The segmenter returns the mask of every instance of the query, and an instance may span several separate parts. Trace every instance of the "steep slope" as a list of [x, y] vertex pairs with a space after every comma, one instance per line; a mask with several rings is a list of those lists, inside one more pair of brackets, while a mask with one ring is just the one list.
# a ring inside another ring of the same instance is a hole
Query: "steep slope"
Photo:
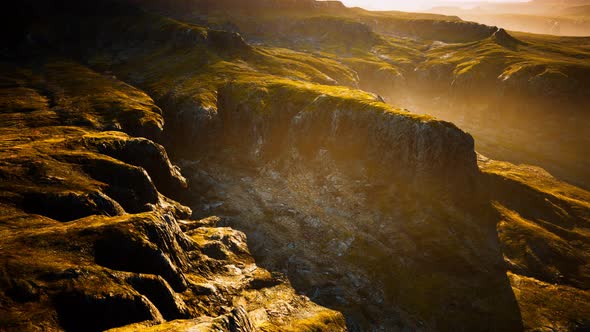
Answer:
[[584, 154], [589, 140], [582, 127], [590, 120], [586, 105], [590, 100], [585, 88], [589, 83], [588, 38], [562, 38], [507, 32], [496, 27], [466, 22], [451, 16], [394, 12], [371, 12], [358, 9], [338, 9], [311, 8], [294, 10], [271, 5], [257, 7], [258, 1], [248, 3], [257, 9], [247, 10], [231, 2], [205, 10], [194, 4], [181, 11], [174, 10], [174, 4], [168, 3], [165, 12], [177, 18], [215, 28], [240, 32], [249, 42], [292, 49], [335, 61], [355, 72], [359, 80], [351, 86], [380, 94], [387, 101], [420, 113], [428, 113], [457, 124], [474, 135], [481, 152], [494, 158], [542, 166], [560, 178], [588, 189], [589, 165], [577, 156]]
[[[290, 102], [286, 105], [275, 97], [284, 87], [263, 86], [263, 93], [253, 92], [249, 86], [242, 85], [219, 91], [220, 137], [225, 137], [210, 160], [186, 165], [191, 181], [201, 188], [201, 204], [194, 206], [196, 210], [214, 211], [230, 218], [227, 222], [248, 232], [256, 256], [264, 265], [287, 274], [296, 286], [321, 303], [345, 312], [351, 330], [404, 328], [434, 330], [515, 330], [540, 327], [530, 313], [541, 309], [548, 310], [548, 326], [569, 330], [583, 323], [588, 311], [587, 295], [588, 193], [551, 179], [537, 179], [535, 172], [506, 164], [504, 172], [492, 171], [486, 166], [482, 175], [476, 170], [472, 139], [453, 126], [427, 119], [395, 120], [404, 113], [384, 112], [380, 102], [364, 104], [335, 97], [315, 86], [310, 98], [299, 99], [300, 94], [311, 94], [307, 88], [291, 87]], [[560, 304], [550, 309], [526, 297], [520, 302], [516, 301], [510, 287], [520, 287], [521, 294], [537, 291], [534, 286], [512, 283], [520, 274], [571, 287], [572, 296], [552, 299]], [[506, 219], [507, 214], [528, 216], [529, 220], [557, 228], [573, 223], [579, 231], [554, 233], [543, 228], [520, 228], [515, 219]], [[516, 172], [521, 172], [523, 189], [517, 191], [508, 184]], [[238, 98], [235, 91], [248, 91], [249, 101]], [[529, 255], [533, 256], [517, 262], [515, 255]], [[491, 320], [484, 328], [479, 322]], [[560, 193], [545, 198], [553, 190]], [[273, 107], [275, 99], [283, 106]], [[250, 105], [265, 105], [264, 110]], [[523, 245], [519, 238], [525, 238], [528, 244]], [[572, 310], [560, 311], [569, 306]]]
[[[296, 290], [318, 303], [344, 313], [349, 330], [458, 330], [471, 331], [540, 329], [573, 330], [587, 328], [590, 315], [588, 285], [590, 193], [563, 183], [535, 169], [477, 158], [472, 137], [452, 124], [389, 106], [379, 96], [346, 87], [360, 83], [357, 74], [328, 53], [313, 54], [271, 46], [254, 46], [244, 41], [239, 34], [183, 23], [130, 7], [98, 2], [91, 9], [76, 7], [26, 27], [18, 48], [7, 56], [6, 82], [3, 145], [12, 146], [3, 157], [3, 226], [2, 263], [7, 262], [2, 295], [3, 324], [13, 330], [65, 327], [72, 330], [89, 328], [81, 320], [99, 328], [186, 330], [342, 330], [343, 316], [296, 294], [279, 272], [283, 272]], [[372, 35], [379, 48], [401, 46], [395, 64], [410, 63], [419, 42], [387, 39], [361, 28], [359, 39]], [[161, 139], [187, 177], [188, 191], [181, 190], [186, 182], [165, 156], [163, 148], [147, 139], [132, 138], [120, 131]], [[218, 215], [222, 218], [188, 222], [188, 209], [159, 194], [160, 189], [191, 206], [195, 218]], [[318, 46], [347, 51], [334, 32], [314, 42]], [[38, 53], [32, 64], [15, 65], [17, 58], [33, 49]], [[249, 254], [242, 233], [214, 226], [215, 222], [245, 231], [257, 265]], [[502, 43], [512, 40], [501, 33], [478, 43]], [[357, 22], [328, 19], [339, 27], [355, 29]], [[56, 52], [77, 60], [46, 59]], [[104, 313], [109, 317], [102, 326], [95, 313]], [[28, 159], [44, 161], [27, 167]]]
[[248, 331], [263, 328], [267, 330], [344, 329], [344, 320], [340, 314], [313, 304], [306, 298], [296, 294], [285, 279], [256, 266], [248, 250], [244, 234], [228, 228], [215, 227], [218, 217], [189, 222], [190, 209], [160, 194], [158, 188], [172, 194], [187, 189], [186, 180], [170, 162], [163, 147], [147, 139], [128, 136], [125, 132], [158, 137], [163, 129], [162, 112], [146, 94], [110, 76], [102, 75], [69, 60], [54, 58], [16, 67], [3, 63], [1, 114], [0, 218], [2, 277], [0, 281], [0, 329], [17, 331], [40, 330], [97, 331], [138, 322], [124, 330], [134, 330], [177, 319], [199, 317], [185, 323], [187, 329], [212, 330], [222, 329]]

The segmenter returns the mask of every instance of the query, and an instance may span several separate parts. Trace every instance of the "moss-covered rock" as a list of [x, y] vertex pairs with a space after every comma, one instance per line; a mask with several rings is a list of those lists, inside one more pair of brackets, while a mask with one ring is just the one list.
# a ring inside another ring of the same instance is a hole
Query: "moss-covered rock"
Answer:
[[[373, 95], [353, 92], [348, 89], [281, 82], [268, 82], [264, 85], [247, 83], [228, 85], [220, 89], [218, 109], [226, 144], [246, 152], [248, 160], [311, 159], [321, 150], [326, 150], [335, 160], [345, 163], [361, 162], [367, 168], [367, 172], [407, 179], [411, 178], [416, 184], [430, 181], [456, 185], [460, 182], [468, 188], [470, 179], [477, 174], [472, 138], [451, 124], [392, 108], [380, 101]], [[455, 177], [459, 169], [462, 176]]]
[[83, 139], [86, 146], [96, 149], [99, 153], [107, 155], [132, 165], [144, 168], [148, 173], [156, 186], [158, 190], [169, 196], [179, 195], [180, 192], [187, 189], [187, 184], [178, 167], [171, 164], [166, 152], [162, 146], [149, 140], [141, 138], [131, 138], [125, 135], [114, 133], [102, 133], [98, 135], [85, 135]]
[[[174, 319], [197, 319], [182, 323], [192, 329], [200, 326], [226, 330], [251, 330], [263, 325], [279, 330], [311, 312], [320, 312], [330, 317], [334, 330], [344, 330], [343, 319], [339, 313], [318, 306], [295, 292], [284, 279], [271, 279], [270, 273], [256, 266], [247, 248], [245, 235], [229, 229], [208, 228], [202, 236], [201, 225], [213, 226], [218, 218], [201, 221], [183, 221], [186, 230], [191, 230], [190, 236], [183, 232], [177, 218], [190, 219], [191, 210], [163, 195], [159, 190], [175, 196], [188, 189], [187, 184], [178, 167], [172, 165], [164, 148], [150, 139], [128, 136], [150, 133], [159, 138], [162, 122], [161, 112], [146, 94], [113, 78], [108, 78], [72, 61], [46, 60], [41, 67], [11, 67], [1, 88], [0, 143], [0, 189], [0, 256], [3, 264], [0, 273], [0, 329], [19, 331], [40, 329], [78, 331], [98, 331], [130, 325], [126, 329], [145, 328]], [[250, 319], [251, 312], [258, 312], [256, 321]], [[250, 299], [241, 306], [244, 296]]]
[[[587, 52], [571, 41], [519, 35], [449, 17], [391, 12], [375, 13], [312, 1], [229, 1], [181, 2], [182, 14], [159, 1], [141, 10], [128, 2], [99, 1], [88, 4], [68, 0], [58, 9], [53, 2], [26, 1], [21, 30], [10, 41], [2, 67], [0, 98], [0, 329], [15, 330], [53, 329], [186, 330], [340, 331], [346, 329], [470, 330], [575, 329], [586, 326], [588, 271], [588, 193], [558, 181], [537, 170], [475, 158], [473, 138], [453, 124], [388, 106], [381, 97], [354, 88], [395, 90], [403, 78], [404, 92], [428, 92], [435, 106], [441, 91], [462, 97], [483, 94], [525, 94], [518, 87], [543, 104], [547, 90], [583, 102]], [[187, 182], [156, 141], [164, 144], [189, 172]], [[235, 226], [246, 232], [256, 261], [273, 272], [255, 266], [245, 234], [216, 224]], [[224, 217], [192, 221], [191, 214], [205, 217], [216, 211]], [[171, 200], [181, 193], [195, 211]], [[203, 25], [174, 20], [169, 15]], [[318, 306], [312, 300], [344, 313]], [[216, 10], [227, 4], [229, 13]], [[227, 27], [232, 33], [210, 27]]]

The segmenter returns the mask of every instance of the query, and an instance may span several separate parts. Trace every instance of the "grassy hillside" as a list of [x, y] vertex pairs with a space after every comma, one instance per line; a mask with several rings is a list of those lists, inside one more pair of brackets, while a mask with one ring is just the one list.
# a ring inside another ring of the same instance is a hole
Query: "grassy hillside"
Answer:
[[[133, 138], [129, 134], [160, 139], [164, 123], [161, 110], [147, 94], [108, 75], [101, 74], [70, 60], [52, 57], [48, 59], [36, 59], [35, 64], [17, 66], [3, 62], [2, 93], [0, 176], [2, 180], [0, 202], [1, 257], [2, 261], [0, 329], [12, 331], [50, 329], [97, 331], [139, 322], [130, 331], [181, 318], [201, 317], [203, 328], [226, 328], [237, 321], [251, 329], [261, 326], [268, 330], [299, 329], [344, 329], [344, 322], [340, 314], [313, 304], [306, 298], [296, 295], [288, 283], [256, 266], [247, 248], [244, 234], [225, 228], [215, 228], [216, 218], [189, 222], [191, 210], [162, 195], [159, 191], [175, 195], [187, 190], [187, 181], [170, 162], [163, 147], [145, 138]], [[273, 318], [261, 317], [253, 322], [247, 312], [273, 310]], [[247, 300], [237, 305], [237, 298]], [[289, 305], [289, 310], [275, 309]]]
[[584, 107], [589, 101], [586, 90], [589, 74], [587, 38], [559, 37], [500, 31], [496, 28], [462, 21], [456, 17], [395, 12], [370, 12], [359, 9], [330, 10], [325, 8], [290, 10], [271, 6], [252, 12], [234, 9], [224, 11], [212, 9], [203, 14], [198, 6], [181, 12], [168, 8], [166, 12], [175, 17], [216, 28], [240, 32], [249, 43], [260, 47], [290, 49], [293, 57], [315, 57], [314, 67], [325, 61], [340, 65], [341, 69], [349, 71], [352, 81], [325, 71], [334, 84], [347, 85], [376, 93], [395, 106], [408, 108], [417, 113], [426, 113], [457, 123], [475, 136], [480, 150], [484, 154], [518, 163], [538, 164], [564, 180], [587, 188], [590, 165], [579, 158], [588, 142], [582, 126], [590, 116]]
[[[4, 266], [0, 280], [0, 329], [15, 331], [40, 329], [91, 330], [230, 330], [297, 331], [395, 329], [426, 330], [574, 330], [588, 328], [589, 309], [590, 192], [557, 180], [539, 168], [491, 160], [476, 154], [474, 139], [456, 125], [398, 107], [407, 104], [456, 106], [457, 116], [479, 133], [491, 133], [489, 109], [472, 105], [512, 99], [517, 109], [532, 101], [572, 107], [547, 114], [542, 107], [512, 121], [500, 108], [492, 119], [506, 121], [510, 136], [552, 148], [569, 139], [558, 159], [571, 152], [569, 162], [582, 165], [573, 178], [585, 183], [585, 163], [577, 154], [587, 136], [570, 130], [586, 124], [584, 105], [588, 50], [579, 39], [516, 34], [447, 17], [389, 12], [375, 13], [306, 1], [244, 3], [230, 0], [187, 2], [142, 2], [146, 9], [119, 2], [72, 3], [65, 9], [57, 3], [28, 1], [20, 12], [22, 24], [2, 54], [0, 148], [0, 258]], [[510, 154], [520, 151], [516, 143], [503, 146]], [[465, 109], [453, 103], [471, 96]], [[539, 116], [515, 130], [531, 113]], [[557, 141], [553, 146], [543, 132]]]

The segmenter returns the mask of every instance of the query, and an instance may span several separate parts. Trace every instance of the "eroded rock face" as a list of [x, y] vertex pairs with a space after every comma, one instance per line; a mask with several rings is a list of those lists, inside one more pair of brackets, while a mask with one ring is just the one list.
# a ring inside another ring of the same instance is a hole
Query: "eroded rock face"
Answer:
[[124, 214], [125, 210], [113, 199], [101, 192], [93, 192], [86, 194], [80, 194], [72, 192], [46, 193], [45, 192], [34, 192], [25, 194], [23, 202], [23, 209], [30, 213], [43, 215], [56, 220], [66, 222], [94, 215], [100, 215], [115, 216]]
[[[389, 107], [375, 95], [334, 85], [341, 82], [357, 83], [354, 73], [335, 61], [279, 48], [248, 46], [236, 33], [210, 32], [205, 28], [152, 15], [133, 7], [92, 2], [93, 11], [84, 11], [84, 3], [72, 2], [70, 21], [46, 15], [44, 6], [35, 9], [50, 21], [24, 30], [31, 35], [21, 46], [38, 51], [41, 46], [54, 45], [97, 70], [68, 61], [35, 59], [34, 65], [3, 65], [0, 124], [0, 304], [1, 323], [9, 330], [56, 329], [85, 330], [113, 328], [120, 330], [277, 330], [281, 331], [400, 330], [509, 330], [536, 329], [575, 330], [587, 326], [588, 307], [588, 194], [527, 168], [476, 161], [472, 138], [451, 124]], [[396, 20], [388, 26], [407, 36], [455, 41], [479, 40], [481, 45], [505, 49], [489, 38], [496, 29], [464, 22]], [[181, 142], [188, 146], [174, 151], [192, 159], [182, 164], [192, 186], [194, 215], [209, 218], [194, 221], [190, 209], [165, 197], [186, 183], [160, 146], [147, 139], [158, 139], [161, 134], [170, 136], [164, 142]], [[471, 85], [480, 75], [496, 80], [477, 65], [442, 63], [417, 73], [427, 81], [456, 75], [455, 87]], [[349, 23], [340, 18], [313, 21], [321, 29], [324, 21], [345, 29], [365, 48], [382, 41], [369, 23]], [[148, 95], [118, 80], [112, 72], [145, 89], [166, 108], [166, 118], [176, 121], [162, 133], [164, 115]], [[542, 88], [561, 75], [547, 72], [535, 85]], [[320, 41], [347, 42], [347, 37], [337, 36]], [[245, 233], [216, 225], [237, 227]]]
[[180, 298], [163, 278], [157, 275], [134, 275], [127, 280], [132, 285], [135, 290], [144, 295], [158, 308], [165, 320], [172, 320], [186, 318], [190, 318], [190, 312], [184, 301]]
[[[526, 215], [535, 211], [533, 218], [549, 218], [559, 223], [570, 222], [587, 225], [587, 208], [577, 204], [575, 209], [566, 208], [568, 198], [560, 198], [551, 204], [542, 202], [546, 194], [529, 177], [515, 195], [507, 175], [502, 174], [492, 180], [477, 169], [471, 137], [450, 125], [435, 121], [424, 121], [400, 114], [384, 112], [373, 104], [346, 103], [329, 95], [293, 91], [289, 102], [274, 106], [274, 86], [258, 90], [247, 85], [229, 85], [219, 91], [218, 114], [223, 139], [207, 163], [185, 163], [190, 183], [199, 189], [199, 204], [192, 205], [195, 211], [213, 211], [226, 217], [223, 222], [248, 233], [254, 255], [263, 266], [286, 274], [297, 289], [322, 304], [346, 314], [348, 329], [355, 330], [408, 328], [412, 329], [519, 330], [535, 325], [521, 316], [522, 305], [527, 305], [527, 316], [534, 306], [528, 297], [515, 297], [513, 280], [506, 273], [534, 275], [538, 278], [568, 283], [567, 279], [584, 277], [571, 271], [584, 269], [583, 244], [570, 246], [546, 233], [523, 229], [512, 215], [520, 213]], [[581, 313], [572, 311], [562, 314], [550, 309], [555, 326], [573, 323]], [[209, 249], [214, 257], [224, 257], [223, 251], [214, 247]], [[563, 193], [570, 198], [588, 195], [567, 190]], [[512, 202], [507, 210], [494, 202]], [[489, 320], [494, 327], [478, 325], [481, 320]], [[527, 238], [527, 249], [515, 238]], [[565, 305], [573, 305], [572, 298], [563, 298]], [[538, 292], [532, 284], [524, 292]], [[513, 166], [506, 166], [509, 173], [517, 171]], [[587, 307], [582, 299], [580, 304], [584, 313]]]
[[[354, 177], [328, 160], [324, 162], [309, 163], [284, 169], [268, 165], [249, 171], [223, 167], [215, 163], [200, 168], [200, 175], [189, 179], [197, 185], [212, 179], [216, 182], [203, 197], [205, 203], [220, 202], [224, 203], [212, 210], [226, 217], [228, 225], [242, 229], [248, 234], [253, 252], [258, 262], [269, 269], [285, 273], [297, 289], [319, 303], [341, 311], [346, 315], [348, 328], [352, 330], [417, 328], [443, 329], [470, 324], [465, 316], [496, 317], [502, 328], [517, 328], [520, 322], [510, 288], [502, 272], [502, 258], [490, 236], [495, 230], [479, 219], [476, 212], [462, 211], [449, 200], [433, 201], [413, 191], [411, 187], [392, 183], [376, 183], [361, 177]], [[493, 300], [500, 298], [505, 304], [502, 308], [496, 307]], [[452, 293], [447, 287], [448, 283], [454, 284]], [[468, 329], [478, 329], [476, 323]], [[204, 209], [195, 204], [194, 210]], [[477, 301], [478, 308], [470, 307]], [[457, 307], [446, 306], [455, 302]]]
[[179, 195], [182, 191], [187, 189], [187, 184], [178, 167], [172, 165], [165, 150], [162, 146], [147, 139], [122, 137], [119, 135], [103, 134], [101, 135], [87, 135], [84, 139], [87, 145], [95, 148], [99, 152], [130, 164], [144, 168], [160, 191], [166, 195]]
[[[257, 88], [250, 85], [227, 85], [219, 91], [218, 112], [225, 143], [241, 150], [246, 157], [246, 162], [255, 162], [261, 159], [268, 162], [276, 162], [281, 159], [306, 163], [321, 155], [327, 155], [336, 162], [349, 165], [353, 172], [379, 176], [402, 178], [413, 184], [426, 183], [435, 187], [437, 182], [445, 186], [462, 186], [469, 190], [469, 182], [477, 173], [477, 169], [472, 137], [451, 124], [430, 119], [419, 120], [402, 111], [393, 112], [359, 102], [346, 102], [333, 96], [292, 89], [291, 100], [281, 107], [282, 100], [275, 98], [273, 93], [256, 93]], [[249, 94], [253, 99], [242, 99], [239, 94], [253, 89]], [[267, 105], [267, 109], [262, 112], [253, 106], [259, 103]]]
[[[221, 330], [250, 331], [256, 326], [266, 325], [278, 328], [286, 324], [295, 326], [305, 317], [309, 319], [310, 326], [325, 327], [325, 322], [318, 317], [331, 317], [330, 330], [344, 330], [343, 320], [340, 315], [327, 309], [320, 309], [306, 298], [298, 297], [283, 279], [275, 280], [270, 273], [256, 266], [248, 251], [243, 234], [224, 228], [196, 229], [187, 235], [180, 230], [176, 220], [170, 215], [162, 216], [160, 211], [116, 217], [90, 217], [73, 222], [46, 226], [40, 234], [30, 230], [4, 239], [5, 248], [12, 250], [27, 247], [26, 254], [37, 258], [25, 260], [20, 254], [7, 258], [4, 279], [23, 278], [4, 286], [14, 309], [27, 305], [46, 309], [41, 319], [49, 326], [65, 328], [69, 331], [100, 330], [141, 322], [144, 327], [170, 320], [207, 316]], [[8, 314], [15, 329], [27, 325], [28, 316], [12, 316], [9, 310]], [[212, 245], [225, 253], [223, 257], [211, 253]], [[186, 322], [187, 326], [199, 326], [204, 317], [197, 322]], [[57, 314], [57, 322], [50, 319], [54, 309]], [[251, 312], [256, 312], [256, 319], [251, 317]], [[287, 305], [290, 310], [280, 309]]]
[[96, 264], [116, 270], [157, 275], [162, 276], [172, 287], [176, 292], [184, 292], [188, 287], [185, 275], [181, 271], [181, 267], [187, 267], [187, 259], [184, 252], [190, 248], [184, 249], [173, 236], [174, 232], [179, 230], [169, 229], [175, 225], [159, 225], [145, 224], [146, 229], [136, 235], [123, 229], [117, 229], [107, 230], [96, 242], [94, 247]]
[[143, 321], [162, 322], [163, 320], [156, 307], [144, 297], [140, 295], [131, 296], [119, 295], [91, 295], [73, 291], [59, 294], [53, 299], [58, 315], [60, 324], [65, 330], [72, 331], [102, 331], [114, 327]]
[[[36, 95], [33, 90], [8, 86], [12, 108], [0, 115], [1, 152], [0, 239], [1, 276], [0, 281], [0, 330], [23, 331], [39, 329], [78, 331], [98, 331], [125, 326], [124, 330], [146, 329], [169, 320], [188, 319], [177, 323], [191, 330], [253, 331], [261, 327], [279, 330], [286, 326], [298, 330], [298, 326], [313, 329], [345, 330], [345, 323], [341, 314], [314, 304], [307, 298], [296, 294], [285, 279], [256, 266], [247, 246], [245, 235], [232, 229], [212, 227], [219, 218], [212, 217], [202, 221], [190, 221], [191, 210], [163, 195], [158, 189], [174, 194], [186, 189], [186, 181], [177, 167], [171, 164], [163, 147], [145, 138], [134, 138], [120, 132], [100, 132], [104, 123], [118, 123], [120, 119], [104, 113], [103, 105], [91, 105], [82, 115], [94, 116], [92, 123], [72, 125], [70, 116], [55, 118], [45, 99]], [[62, 98], [70, 100], [102, 100], [109, 105], [108, 95], [77, 94], [75, 88], [63, 92]], [[26, 80], [16, 79], [14, 84], [27, 84]], [[86, 83], [90, 84], [97, 74], [91, 74]], [[17, 70], [7, 74], [22, 75]]]

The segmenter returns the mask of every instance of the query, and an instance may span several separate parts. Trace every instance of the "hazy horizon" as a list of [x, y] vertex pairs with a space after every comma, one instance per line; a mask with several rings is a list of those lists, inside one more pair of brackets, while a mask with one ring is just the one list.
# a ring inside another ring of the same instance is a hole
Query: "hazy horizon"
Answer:
[[490, 0], [486, 1], [474, 0], [450, 1], [444, 0], [417, 0], [412, 2], [401, 0], [341, 0], [347, 7], [360, 7], [371, 10], [404, 10], [408, 11], [425, 10], [438, 6], [463, 4], [468, 3], [481, 3], [485, 2], [492, 3], [506, 3], [531, 2], [527, 0]]
[[10, 2], [10, 29], [4, 29], [0, 82], [0, 332], [55, 331], [78, 332], [235, 331], [347, 332], [361, 331], [590, 332], [590, 5], [588, 0], [293, 0], [27, 0]]

